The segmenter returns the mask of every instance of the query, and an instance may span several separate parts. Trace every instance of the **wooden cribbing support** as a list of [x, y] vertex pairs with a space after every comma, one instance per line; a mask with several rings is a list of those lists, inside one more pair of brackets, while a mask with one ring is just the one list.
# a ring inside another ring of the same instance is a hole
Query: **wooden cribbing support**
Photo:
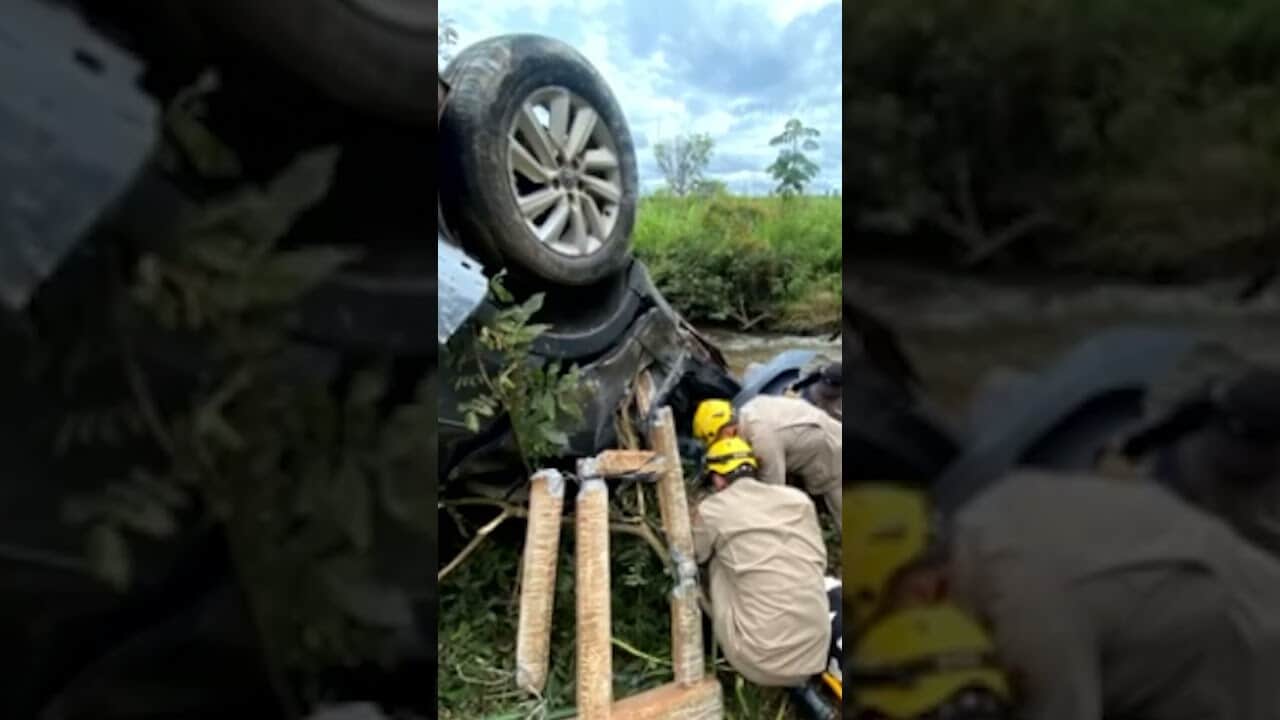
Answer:
[[676, 685], [687, 686], [701, 681], [706, 673], [702, 636], [701, 610], [698, 601], [697, 568], [685, 484], [679, 455], [673, 413], [669, 406], [658, 410], [649, 431], [649, 443], [662, 462], [658, 477], [658, 495], [663, 524], [673, 558], [677, 584], [671, 594], [672, 659]]
[[612, 717], [621, 720], [719, 720], [723, 717], [723, 704], [720, 683], [714, 678], [706, 678], [690, 685], [671, 683], [620, 700], [612, 708]]
[[610, 575], [608, 491], [603, 480], [591, 467], [595, 459], [579, 461], [580, 491], [577, 497], [575, 515], [577, 670], [576, 687], [578, 716], [583, 720], [608, 720], [612, 703], [611, 595]]
[[664, 467], [664, 460], [651, 450], [606, 450], [596, 456], [594, 462], [595, 473], [600, 477], [609, 479], [627, 476], [642, 475], [654, 475]]
[[552, 616], [554, 607], [555, 585], [565, 485], [563, 476], [557, 470], [542, 470], [531, 478], [525, 545], [523, 555], [518, 625], [516, 644], [516, 681], [519, 688], [536, 695], [542, 695], [548, 674]]

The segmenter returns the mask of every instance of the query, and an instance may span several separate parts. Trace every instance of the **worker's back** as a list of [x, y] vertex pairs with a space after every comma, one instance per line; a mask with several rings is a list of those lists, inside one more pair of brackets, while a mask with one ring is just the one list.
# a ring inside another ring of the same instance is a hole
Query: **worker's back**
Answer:
[[713, 617], [717, 636], [733, 666], [754, 683], [775, 686], [797, 685], [826, 666], [830, 640], [829, 603], [824, 582], [827, 555], [813, 504], [802, 492], [790, 487], [767, 485], [747, 476], [699, 503], [694, 525], [700, 560], [709, 556]]
[[1213, 717], [1280, 719], [1280, 692], [1273, 678], [1280, 659], [1280, 564], [1237, 537], [1227, 526], [1153, 485], [1020, 471], [991, 487], [957, 515], [953, 529], [953, 575], [955, 595], [991, 621], [1001, 651], [1031, 687], [1029, 718], [1096, 718], [1098, 710], [1122, 708], [1152, 719]]
[[816, 495], [841, 486], [841, 455], [842, 425], [823, 410], [804, 400], [793, 397], [760, 395], [745, 403], [738, 411], [738, 422], [741, 434], [753, 447], [761, 464], [762, 482], [781, 485], [788, 474], [803, 478], [806, 490]]

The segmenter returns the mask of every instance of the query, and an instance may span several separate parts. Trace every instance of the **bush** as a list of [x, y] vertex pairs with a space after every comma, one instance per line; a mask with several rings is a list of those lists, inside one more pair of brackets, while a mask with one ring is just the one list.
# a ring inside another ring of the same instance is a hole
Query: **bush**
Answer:
[[1131, 272], [1172, 269], [1229, 251], [1244, 257], [1274, 245], [1280, 219], [1280, 5], [1270, 0], [1051, 0], [1029, 4], [1020, 0], [909, 2], [870, 0], [851, 6], [847, 22], [845, 120], [851, 150], [846, 166], [859, 243], [930, 255], [969, 266], [1002, 256], [1049, 265], [1074, 264]]
[[670, 302], [691, 320], [746, 329], [822, 331], [838, 326], [839, 305], [830, 299], [839, 295], [841, 268], [841, 210], [839, 198], [745, 198], [720, 195], [709, 199], [650, 197], [642, 202], [635, 233], [637, 253], [648, 265], [656, 282]]

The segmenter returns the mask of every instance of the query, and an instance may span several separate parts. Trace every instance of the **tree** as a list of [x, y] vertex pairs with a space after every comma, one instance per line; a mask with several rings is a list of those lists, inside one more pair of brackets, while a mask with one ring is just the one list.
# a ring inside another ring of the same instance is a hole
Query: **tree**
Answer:
[[815, 139], [821, 134], [818, 130], [804, 126], [799, 119], [792, 118], [788, 120], [782, 133], [770, 140], [770, 147], [782, 147], [776, 160], [766, 169], [778, 182], [775, 193], [785, 196], [802, 194], [805, 186], [814, 178], [820, 167], [806, 156], [804, 152], [817, 150], [819, 146]]
[[709, 134], [701, 133], [677, 136], [669, 141], [657, 143], [654, 148], [655, 157], [673, 194], [677, 196], [685, 196], [695, 191], [703, 181], [703, 174], [713, 152], [714, 142]]
[[728, 186], [724, 181], [712, 178], [713, 179], [699, 179], [694, 185], [691, 191], [691, 194], [701, 198], [710, 198], [729, 194]]
[[449, 18], [445, 17], [440, 19], [438, 27], [438, 56], [440, 61], [447, 64], [452, 58], [449, 47], [456, 45], [457, 41], [457, 31], [454, 21]]

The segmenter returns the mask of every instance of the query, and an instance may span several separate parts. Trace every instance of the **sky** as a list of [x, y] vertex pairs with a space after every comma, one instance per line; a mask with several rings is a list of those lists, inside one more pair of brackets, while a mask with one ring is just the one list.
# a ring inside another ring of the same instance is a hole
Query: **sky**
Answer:
[[439, 18], [452, 22], [459, 36], [454, 52], [484, 38], [514, 32], [543, 34], [565, 41], [582, 53], [608, 82], [631, 126], [643, 191], [648, 192], [664, 184], [652, 151], [655, 143], [679, 134], [702, 131], [712, 136], [716, 146], [706, 176], [724, 181], [735, 194], [766, 194], [775, 184], [765, 170], [778, 153], [767, 141], [780, 133], [787, 119], [795, 116], [821, 132], [820, 149], [809, 155], [822, 168], [809, 190], [820, 194], [841, 188], [841, 4], [836, 0], [440, 0]]

